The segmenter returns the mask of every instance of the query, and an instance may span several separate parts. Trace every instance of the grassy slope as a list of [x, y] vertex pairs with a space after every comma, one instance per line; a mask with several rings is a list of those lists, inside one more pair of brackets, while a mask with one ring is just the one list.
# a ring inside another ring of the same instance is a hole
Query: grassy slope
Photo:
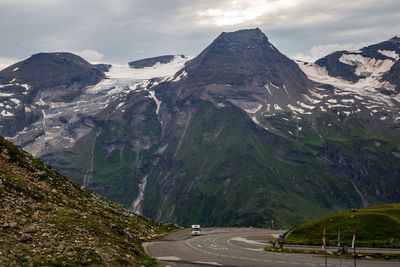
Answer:
[[368, 247], [400, 247], [400, 204], [386, 204], [388, 205], [376, 206], [365, 209], [360, 209], [355, 212], [347, 211], [324, 217], [293, 228], [285, 241], [288, 243], [295, 244], [321, 245], [322, 239], [322, 233], [325, 227], [326, 233], [327, 244], [331, 246], [337, 246], [337, 240], [338, 230], [340, 227], [341, 235], [341, 245], [351, 246], [352, 237], [354, 228], [356, 231], [356, 245]]
[[145, 254], [141, 245], [141, 241], [161, 236], [173, 228], [165, 225], [128, 212], [120, 206], [82, 188], [76, 183], [61, 175], [31, 156], [0, 137], [0, 238], [1, 242], [0, 251], [1, 265], [8, 266], [21, 266], [28, 265], [40, 266], [44, 265], [49, 266], [74, 265], [116, 266], [139, 265], [151, 266], [157, 264]]

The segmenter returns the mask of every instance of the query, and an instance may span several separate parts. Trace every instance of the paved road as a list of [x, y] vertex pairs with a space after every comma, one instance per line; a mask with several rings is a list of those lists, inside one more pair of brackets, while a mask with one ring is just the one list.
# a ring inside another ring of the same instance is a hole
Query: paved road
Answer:
[[[163, 266], [169, 265], [173, 267], [214, 266], [246, 266], [250, 267], [265, 266], [325, 266], [325, 262], [324, 258], [314, 255], [298, 254], [267, 252], [263, 250], [265, 243], [283, 232], [269, 230], [246, 228], [207, 228], [202, 230], [202, 235], [197, 237], [191, 237], [189, 229], [174, 233], [161, 240], [144, 243], [143, 245], [147, 253], [151, 256], [159, 260]], [[388, 266], [400, 266], [399, 262], [390, 262], [358, 260], [357, 267]], [[339, 259], [328, 259], [328, 266], [350, 266], [354, 266], [353, 260], [342, 260], [340, 265], [339, 264]]]

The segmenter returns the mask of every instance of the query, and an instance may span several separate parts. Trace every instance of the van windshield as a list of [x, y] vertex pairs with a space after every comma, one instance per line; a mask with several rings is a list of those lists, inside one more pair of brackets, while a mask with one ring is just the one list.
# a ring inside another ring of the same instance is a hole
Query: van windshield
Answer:
[[200, 231], [200, 228], [192, 228], [192, 231]]

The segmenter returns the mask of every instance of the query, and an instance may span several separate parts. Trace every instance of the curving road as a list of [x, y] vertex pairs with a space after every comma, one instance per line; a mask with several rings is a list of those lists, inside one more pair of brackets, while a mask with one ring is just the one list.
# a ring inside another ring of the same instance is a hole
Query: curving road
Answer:
[[[323, 257], [312, 255], [267, 252], [262, 249], [268, 240], [276, 237], [283, 232], [270, 230], [246, 228], [207, 228], [202, 230], [202, 236], [192, 237], [189, 229], [174, 233], [161, 240], [143, 243], [145, 250], [150, 256], [155, 258], [160, 261], [163, 266], [184, 267], [203, 266], [247, 266], [251, 267], [262, 266], [325, 266], [325, 261]], [[366, 261], [357, 260], [357, 267], [388, 266], [399, 266], [399, 262]], [[353, 260], [342, 260], [340, 265], [339, 259], [328, 259], [328, 266], [355, 266]]]

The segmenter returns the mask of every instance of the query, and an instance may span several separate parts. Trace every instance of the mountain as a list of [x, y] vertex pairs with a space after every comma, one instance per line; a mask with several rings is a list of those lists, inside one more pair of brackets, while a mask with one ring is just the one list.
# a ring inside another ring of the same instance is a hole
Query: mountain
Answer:
[[84, 92], [87, 86], [94, 85], [101, 81], [106, 75], [96, 67], [90, 64], [78, 56], [68, 53], [39, 53], [13, 65], [5, 69], [0, 72], [0, 84], [2, 103], [1, 102], [3, 122], [0, 127], [4, 136], [12, 136], [17, 132], [23, 130], [25, 126], [29, 125], [38, 120], [42, 115], [41, 106], [54, 102], [60, 103], [65, 102], [72, 102], [77, 100], [77, 96]]
[[186, 57], [183, 55], [176, 56], [174, 55], [163, 55], [165, 56], [160, 56], [156, 57], [143, 59], [130, 62], [127, 64], [132, 68], [138, 69], [143, 68], [145, 68], [154, 67], [157, 63], [161, 65], [170, 63], [176, 59], [177, 58], [185, 59], [184, 58]]
[[396, 36], [387, 41], [365, 47], [356, 51], [339, 51], [326, 56], [314, 62], [321, 67], [325, 67], [330, 76], [342, 78], [344, 80], [352, 82], [357, 82], [363, 79], [379, 77], [384, 74], [379, 80], [383, 86], [389, 86], [391, 90], [387, 91], [388, 92], [393, 91], [389, 94], [399, 93], [399, 80], [394, 77], [399, 64], [398, 61], [400, 57], [400, 37]]
[[[395, 77], [397, 48], [383, 47], [372, 49], [370, 58], [379, 50], [393, 58], [373, 59], [379, 63], [366, 66], [367, 72], [352, 81], [329, 73], [337, 62], [333, 59], [323, 65], [291, 60], [277, 50], [258, 28], [220, 34], [198, 57], [167, 56], [140, 60], [133, 64], [112, 65], [103, 69], [105, 78], [77, 93], [73, 101], [57, 102], [44, 101], [27, 107], [40, 110], [34, 119], [22, 123], [18, 131], [0, 127], [0, 134], [38, 156], [44, 161], [89, 189], [148, 217], [184, 225], [192, 224], [230, 226], [269, 226], [272, 219], [281, 227], [288, 227], [322, 216], [347, 209], [353, 205], [360, 207], [400, 201], [400, 143], [398, 94], [394, 93], [394, 85], [388, 77]], [[2, 114], [13, 113], [11, 96], [1, 90]], [[366, 48], [363, 61], [368, 57]]]
[[145, 253], [141, 245], [141, 241], [163, 236], [175, 227], [150, 220], [129, 212], [120, 206], [97, 195], [85, 189], [78, 184], [58, 173], [29, 154], [0, 137], [0, 224], [2, 229], [0, 233], [1, 242], [0, 253], [2, 266], [49, 266], [82, 265], [111, 266], [124, 265], [137, 266], [141, 264], [147, 266], [155, 264], [155, 260], [149, 258]]

